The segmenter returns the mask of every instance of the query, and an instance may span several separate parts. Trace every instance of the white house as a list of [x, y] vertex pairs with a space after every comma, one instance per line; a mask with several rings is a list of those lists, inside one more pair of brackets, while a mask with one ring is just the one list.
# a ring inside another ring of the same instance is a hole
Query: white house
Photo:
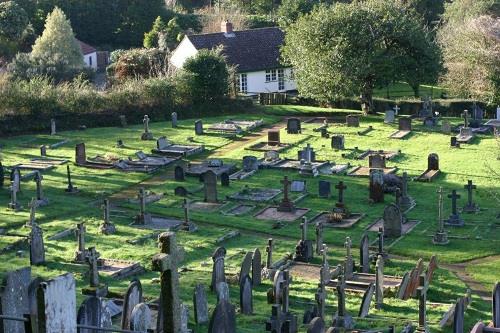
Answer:
[[87, 67], [91, 67], [92, 69], [97, 70], [98, 66], [97, 54], [97, 50], [93, 47], [79, 40], [77, 40], [80, 46], [83, 56], [84, 63], [85, 63]]
[[187, 59], [194, 56], [202, 49], [212, 49], [221, 46], [229, 64], [236, 66], [238, 75], [240, 92], [249, 95], [260, 93], [283, 92], [296, 90], [296, 84], [294, 80], [292, 67], [283, 65], [280, 61], [280, 48], [284, 40], [284, 34], [282, 30], [276, 27], [272, 27], [239, 31], [234, 31], [231, 22], [221, 22], [221, 33], [187, 35], [173, 52], [170, 61], [173, 66], [181, 69]]

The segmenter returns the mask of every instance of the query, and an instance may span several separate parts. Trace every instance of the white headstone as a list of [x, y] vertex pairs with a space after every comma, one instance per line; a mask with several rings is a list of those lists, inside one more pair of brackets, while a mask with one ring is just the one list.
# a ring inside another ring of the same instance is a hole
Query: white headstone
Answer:
[[500, 106], [497, 106], [496, 113], [496, 119], [499, 120], [500, 120]]

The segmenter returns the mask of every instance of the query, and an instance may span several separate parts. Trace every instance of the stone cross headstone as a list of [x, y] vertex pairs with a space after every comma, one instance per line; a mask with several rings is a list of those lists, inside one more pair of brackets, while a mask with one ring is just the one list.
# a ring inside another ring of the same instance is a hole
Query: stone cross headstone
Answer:
[[99, 287], [99, 282], [98, 263], [99, 255], [95, 248], [96, 247], [90, 247], [88, 250], [86, 258], [87, 262], [89, 265], [89, 283], [90, 287], [95, 288]]
[[141, 137], [142, 140], [151, 140], [153, 139], [153, 135], [150, 131], [149, 126], [150, 119], [148, 115], [145, 115], [143, 121], [144, 127], [144, 131]]
[[367, 234], [364, 234], [360, 242], [360, 267], [361, 273], [369, 273], [370, 264], [369, 247], [369, 238]]
[[347, 188], [346, 184], [345, 186], [342, 180], [334, 187], [338, 190], [338, 200], [336, 204], [337, 207], [339, 208], [343, 208], [344, 206], [344, 192]]
[[208, 333], [232, 333], [237, 332], [236, 325], [236, 315], [234, 306], [227, 300], [221, 300], [216, 306], [212, 314], [209, 324]]
[[[86, 298], [79, 308], [77, 315], [77, 321], [78, 325], [82, 325], [95, 327], [100, 328], [110, 328], [112, 325], [111, 314], [105, 300], [99, 297], [92, 296]], [[80, 328], [78, 333], [93, 333], [97, 331], [93, 329]]]
[[316, 253], [317, 255], [321, 255], [321, 252], [323, 248], [323, 223], [319, 222], [317, 222], [315, 226], [316, 242]]
[[358, 317], [363, 318], [367, 317], [369, 313], [370, 306], [375, 292], [375, 285], [372, 281], [372, 283], [370, 283], [363, 296], [362, 301], [359, 312]]
[[11, 175], [10, 197], [10, 201], [8, 205], [9, 208], [17, 211], [20, 207], [20, 205], [17, 198], [17, 195], [20, 190], [20, 176], [19, 171], [18, 169], [14, 169]]
[[464, 185], [464, 187], [467, 191], [467, 202], [463, 209], [464, 212], [477, 212], [479, 207], [473, 201], [473, 190], [477, 188], [477, 186], [473, 184], [473, 180], [468, 180], [468, 181], [467, 185]]
[[[31, 279], [31, 267], [25, 267], [12, 271], [6, 272], [0, 282], [0, 314], [2, 315], [16, 317], [22, 317], [26, 314], [30, 313], [30, 308], [29, 304], [28, 291]], [[7, 320], [0, 320], [0, 331], [2, 332], [25, 333], [23, 322]]]
[[77, 332], [76, 295], [76, 284], [72, 274], [68, 273], [41, 283], [40, 284], [37, 291], [37, 309], [38, 333], [73, 333]]
[[287, 133], [290, 134], [297, 134], [301, 133], [301, 122], [299, 118], [288, 118], [287, 123]]
[[132, 329], [131, 325], [132, 319], [132, 315], [133, 311], [136, 307], [138, 305], [143, 302], [142, 286], [139, 280], [135, 279], [130, 282], [124, 297], [123, 302], [123, 306], [121, 324], [121, 328], [125, 330]]
[[458, 194], [456, 190], [452, 190], [452, 193], [447, 196], [451, 199], [452, 207], [452, 211], [450, 216], [446, 222], [448, 225], [459, 226], [463, 226], [464, 222], [459, 213], [457, 207], [457, 200], [461, 197], [460, 194]]
[[266, 247], [267, 258], [266, 263], [266, 268], [269, 269], [272, 267], [272, 263], [273, 247], [273, 239], [271, 238], [268, 239], [268, 244]]
[[204, 181], [204, 201], [210, 203], [216, 203], [218, 202], [217, 193], [217, 177], [215, 173], [211, 170], [209, 170], [204, 173], [203, 179]]
[[30, 209], [30, 215], [29, 220], [25, 225], [26, 227], [30, 227], [33, 226], [36, 222], [36, 208], [38, 207], [37, 200], [36, 201], [33, 197], [29, 205]]
[[384, 173], [382, 170], [378, 169], [370, 169], [370, 175], [369, 194], [369, 198], [372, 202], [376, 203], [383, 202], [384, 200]]
[[378, 234], [377, 232], [378, 247], [377, 256], [380, 255], [382, 255], [382, 257], [386, 257], [386, 254], [384, 248], [384, 231], [383, 227], [379, 227]]
[[294, 258], [295, 261], [310, 262], [314, 256], [313, 245], [312, 240], [307, 240], [307, 231], [308, 221], [304, 216], [302, 220], [303, 221], [300, 225], [301, 231], [301, 239], [297, 242]]
[[444, 245], [449, 243], [448, 236], [447, 232], [444, 227], [443, 212], [443, 190], [440, 186], [437, 192], [438, 194], [438, 229], [435, 234], [433, 238], [433, 243], [435, 244]]
[[142, 332], [146, 332], [150, 328], [152, 320], [152, 316], [151, 311], [149, 307], [146, 303], [141, 303], [136, 305], [132, 311], [130, 318], [130, 330], [135, 331]]
[[208, 311], [208, 304], [205, 289], [202, 284], [197, 284], [194, 291], [193, 297], [193, 301], [194, 315], [195, 321], [198, 325], [205, 324], [209, 322]]
[[50, 121], [51, 131], [50, 135], [54, 135], [58, 134], [56, 132], [56, 123], [55, 119], [51, 119]]
[[329, 198], [331, 193], [331, 183], [328, 181], [320, 180], [318, 183], [318, 193], [319, 197], [324, 198]]
[[185, 172], [183, 167], [181, 166], [176, 166], [174, 170], [174, 179], [177, 181], [184, 181], [185, 179]]
[[111, 224], [110, 217], [110, 208], [109, 199], [104, 199], [103, 210], [103, 222], [100, 227], [100, 232], [106, 235], [108, 235], [112, 234], [116, 232], [116, 228], [112, 222]]
[[71, 175], [70, 167], [71, 166], [67, 165], [67, 181], [68, 185], [65, 191], [67, 193], [74, 193], [78, 192], [78, 191], [77, 187], [73, 186]]
[[214, 252], [212, 256], [213, 264], [211, 284], [210, 289], [215, 292], [216, 286], [219, 282], [226, 282], [225, 271], [225, 262], [226, 249], [223, 247], [218, 247]]
[[245, 315], [249, 315], [253, 314], [253, 298], [252, 281], [249, 275], [248, 274], [244, 276], [240, 283], [240, 312]]
[[398, 115], [400, 108], [398, 105], [395, 105], [393, 108], [394, 111], [396, 115]]
[[384, 226], [384, 231], [387, 237], [394, 238], [399, 238], [402, 234], [403, 215], [400, 209], [397, 205], [391, 203], [385, 207], [383, 216]]
[[344, 150], [345, 148], [345, 139], [344, 135], [332, 135], [331, 140], [331, 148], [337, 150]]
[[195, 127], [195, 135], [203, 135], [203, 133], [204, 133], [202, 120], [196, 120], [194, 125]]
[[260, 250], [257, 248], [253, 251], [252, 260], [252, 277], [251, 275], [253, 285], [258, 287], [261, 283], [262, 273], [262, 263], [261, 254]]
[[337, 306], [337, 312], [334, 318], [333, 322], [333, 326], [341, 330], [343, 329], [348, 330], [353, 328], [354, 323], [351, 316], [347, 313], [346, 308], [345, 278], [342, 271], [337, 280], [338, 280], [336, 288], [338, 305]]
[[171, 114], [172, 128], [176, 128], [177, 126], [178, 116], [176, 112], [172, 112]]
[[45, 263], [45, 252], [43, 236], [43, 232], [41, 228], [35, 223], [31, 228], [29, 239], [30, 245], [30, 265], [40, 265]]
[[48, 204], [48, 199], [44, 197], [44, 195], [42, 185], [42, 180], [43, 178], [40, 172], [38, 171], [37, 171], [34, 178], [36, 185], [36, 194], [37, 204], [40, 206]]
[[159, 235], [158, 239], [161, 253], [154, 255], [152, 262], [153, 270], [160, 272], [160, 284], [161, 286], [159, 307], [158, 312], [157, 331], [170, 332], [180, 332], [181, 328], [181, 307], [179, 295], [179, 280], [177, 268], [182, 256], [178, 252], [175, 233], [171, 232], [166, 232]]
[[384, 123], [393, 123], [395, 119], [395, 112], [392, 110], [388, 110], [384, 112], [386, 113], [385, 114]]
[[86, 229], [84, 223], [78, 223], [77, 226], [75, 233], [76, 233], [77, 241], [77, 249], [74, 256], [74, 261], [79, 262], [85, 262], [87, 253], [85, 246], [85, 237]]
[[381, 310], [383, 305], [384, 299], [384, 262], [383, 258], [380, 254], [377, 258], [375, 269], [376, 271], [375, 283], [375, 287], [376, 291], [375, 292], [376, 308]]
[[277, 209], [280, 212], [291, 212], [295, 211], [295, 208], [293, 203], [289, 198], [289, 191], [291, 183], [288, 179], [288, 177], [284, 175], [284, 179], [280, 183], [283, 184], [283, 199]]

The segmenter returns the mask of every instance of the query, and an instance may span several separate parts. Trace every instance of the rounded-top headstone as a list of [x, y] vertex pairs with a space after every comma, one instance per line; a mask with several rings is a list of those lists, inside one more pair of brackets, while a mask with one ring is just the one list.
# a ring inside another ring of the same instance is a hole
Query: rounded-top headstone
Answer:
[[130, 318], [130, 330], [136, 331], [145, 332], [150, 328], [151, 320], [151, 311], [146, 303], [138, 303], [133, 309]]

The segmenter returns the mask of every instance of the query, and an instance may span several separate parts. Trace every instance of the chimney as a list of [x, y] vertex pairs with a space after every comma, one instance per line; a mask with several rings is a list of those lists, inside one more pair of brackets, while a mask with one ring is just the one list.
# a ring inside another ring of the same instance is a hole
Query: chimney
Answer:
[[231, 22], [227, 21], [222, 21], [221, 24], [221, 32], [223, 32], [226, 37], [234, 37], [233, 29], [233, 25]]

